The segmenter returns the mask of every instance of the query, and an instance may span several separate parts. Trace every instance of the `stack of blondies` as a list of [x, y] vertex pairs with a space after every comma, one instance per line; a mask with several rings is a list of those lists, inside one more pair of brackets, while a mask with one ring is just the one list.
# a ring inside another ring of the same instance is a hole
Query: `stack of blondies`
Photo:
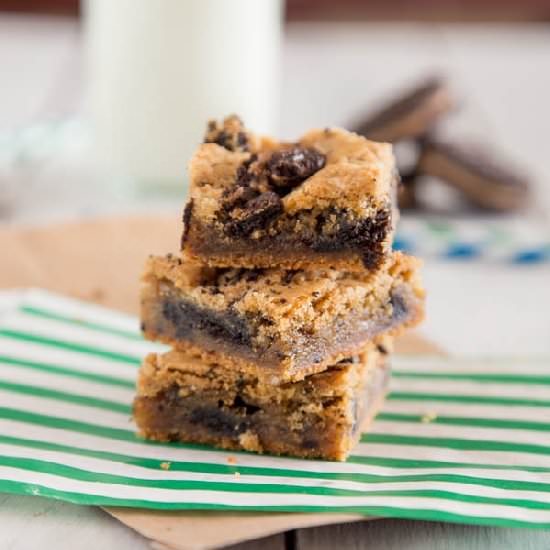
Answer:
[[369, 420], [379, 411], [387, 388], [392, 337], [423, 319], [424, 292], [419, 279], [419, 262], [414, 258], [391, 250], [397, 214], [395, 198], [398, 181], [391, 145], [373, 142], [341, 129], [312, 130], [295, 143], [283, 143], [248, 132], [234, 115], [220, 123], [210, 122], [205, 139], [190, 162], [190, 192], [185, 210], [181, 255], [150, 256], [143, 279], [141, 312], [144, 337], [171, 345], [171, 352], [148, 355], [140, 371], [134, 415], [142, 435], [155, 440], [194, 442], [232, 449], [341, 460], [345, 459]]

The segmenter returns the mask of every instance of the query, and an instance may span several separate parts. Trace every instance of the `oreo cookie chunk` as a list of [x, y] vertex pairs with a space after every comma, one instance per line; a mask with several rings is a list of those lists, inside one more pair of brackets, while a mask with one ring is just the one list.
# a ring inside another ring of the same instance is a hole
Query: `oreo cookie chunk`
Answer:
[[284, 143], [256, 136], [244, 128], [238, 118], [231, 117], [222, 124], [210, 123], [205, 143], [199, 147], [190, 164], [190, 198], [185, 210], [182, 249], [187, 258], [212, 266], [223, 267], [265, 268], [276, 266], [291, 269], [314, 268], [326, 266], [349, 270], [377, 270], [390, 252], [394, 226], [395, 166], [391, 145], [371, 142], [358, 135], [339, 129], [312, 130], [293, 143]]
[[433, 77], [420, 85], [406, 92], [400, 97], [390, 102], [379, 110], [371, 115], [357, 126], [356, 132], [372, 140], [393, 143], [400, 140], [420, 137], [427, 133], [434, 125], [438, 119], [447, 113], [453, 108], [454, 102], [445, 82], [439, 78]]
[[508, 211], [517, 209], [527, 205], [530, 187], [528, 178], [524, 175], [507, 166], [505, 162], [497, 161], [495, 155], [479, 145], [456, 143], [441, 140], [432, 137], [424, 140], [422, 150], [417, 167], [417, 172], [421, 175], [433, 176], [456, 188], [463, 193], [470, 202], [482, 208], [498, 211]]
[[207, 129], [204, 139], [204, 143], [215, 143], [225, 148], [230, 151], [248, 151], [250, 136], [245, 132], [240, 119], [237, 115], [231, 115], [225, 119], [222, 123], [218, 123], [215, 119], [208, 122]]
[[141, 297], [141, 317], [145, 338], [166, 343], [176, 349], [202, 351], [215, 354], [216, 362], [235, 371], [248, 373], [274, 384], [300, 380], [309, 375], [321, 371], [365, 346], [375, 338], [398, 333], [421, 320], [423, 314], [424, 292], [420, 280], [418, 260], [400, 253], [393, 253], [377, 272], [344, 272], [331, 269], [309, 270], [214, 268], [182, 262], [174, 257], [151, 257], [147, 263]]

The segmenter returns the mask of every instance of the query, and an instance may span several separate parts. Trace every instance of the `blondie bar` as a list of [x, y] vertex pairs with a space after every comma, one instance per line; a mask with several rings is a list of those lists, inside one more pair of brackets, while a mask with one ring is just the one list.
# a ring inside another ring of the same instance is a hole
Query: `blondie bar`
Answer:
[[377, 272], [343, 272], [332, 269], [311, 271], [271, 269], [213, 268], [187, 263], [173, 256], [149, 257], [143, 279], [141, 302], [142, 328], [147, 339], [163, 341], [179, 349], [200, 349], [217, 352], [217, 362], [238, 370], [251, 372], [275, 384], [299, 380], [312, 373], [319, 372], [361, 348], [378, 335], [399, 333], [404, 327], [413, 325], [422, 319], [424, 292], [420, 282], [418, 260], [400, 253], [393, 253]]
[[225, 448], [305, 457], [344, 460], [358, 438], [367, 421], [376, 414], [384, 398], [389, 378], [389, 366], [386, 362], [384, 347], [371, 347], [368, 351], [346, 359], [328, 367], [324, 372], [312, 375], [301, 381], [277, 386], [266, 384], [253, 375], [241, 373], [218, 364], [213, 356], [174, 351], [161, 355], [149, 354], [140, 370], [137, 396], [134, 402], [134, 417], [143, 436], [154, 440], [194, 442]]
[[198, 262], [220, 267], [262, 268], [275, 266], [292, 269], [327, 267], [350, 270], [377, 269], [385, 259], [390, 250], [396, 215], [394, 209], [397, 177], [391, 145], [369, 141], [358, 135], [339, 129], [311, 130], [295, 143], [283, 143], [257, 136], [246, 130], [238, 118], [233, 116], [227, 118], [222, 125], [210, 123], [206, 138], [190, 162], [190, 197], [184, 211], [184, 227], [181, 246], [185, 256]]

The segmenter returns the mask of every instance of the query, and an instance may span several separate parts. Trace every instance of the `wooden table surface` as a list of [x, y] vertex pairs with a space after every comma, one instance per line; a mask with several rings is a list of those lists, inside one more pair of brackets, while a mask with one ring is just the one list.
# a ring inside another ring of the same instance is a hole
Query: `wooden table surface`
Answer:
[[[548, 153], [550, 129], [550, 72], [547, 68], [550, 57], [550, 32], [543, 26], [499, 27], [379, 26], [357, 25], [326, 27], [295, 25], [288, 30], [284, 54], [282, 135], [292, 137], [311, 125], [344, 124], [398, 83], [414, 80], [418, 74], [443, 67], [469, 102], [457, 123], [478, 134], [491, 135], [500, 146], [518, 156], [537, 176], [541, 210], [550, 211], [550, 194], [545, 192], [550, 176]], [[429, 263], [426, 267], [426, 283], [430, 291], [429, 316], [422, 333], [451, 351], [484, 352], [550, 352], [548, 268], [522, 270]], [[69, 20], [39, 20], [1, 16], [0, 21], [0, 67], [3, 77], [0, 89], [0, 132], [50, 117], [78, 113], [82, 108], [83, 86], [79, 27]], [[550, 549], [549, 531], [499, 529], [397, 520], [379, 520], [371, 522], [310, 529], [278, 535], [260, 541], [265, 550], [351, 548], [447, 550], [472, 549]], [[35, 497], [0, 495], [0, 548], [14, 550], [33, 548], [86, 549], [111, 548], [136, 550], [150, 548], [150, 543], [97, 508], [71, 505]], [[74, 159], [58, 158], [36, 165], [18, 175], [21, 194], [14, 209], [4, 216], [11, 223], [58, 221], [87, 215], [150, 208], [125, 196], [102, 195], [99, 189], [93, 191], [93, 208], [83, 202], [92, 196], [85, 186], [75, 187], [75, 172], [86, 182], [86, 172], [74, 165]], [[166, 210], [175, 209], [173, 204], [160, 201], [154, 206]], [[238, 545], [239, 550], [257, 548], [259, 542]], [[0, 190], [6, 181], [0, 168]], [[460, 292], [449, 292], [460, 281]], [[314, 89], [316, 101], [310, 101]]]

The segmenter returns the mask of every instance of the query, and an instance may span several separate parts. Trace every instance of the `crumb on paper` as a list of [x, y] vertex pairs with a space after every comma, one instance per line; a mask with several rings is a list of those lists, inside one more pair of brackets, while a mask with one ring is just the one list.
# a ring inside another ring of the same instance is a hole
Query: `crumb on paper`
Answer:
[[171, 463], [169, 462], [163, 462], [160, 464], [160, 468], [164, 470], [169, 470], [171, 466]]
[[235, 472], [234, 475], [236, 478], [240, 478], [241, 475], [240, 472]]
[[437, 413], [432, 411], [425, 413], [421, 418], [421, 422], [424, 423], [429, 423], [437, 419]]
[[237, 463], [237, 459], [233, 456], [228, 456], [227, 458], [227, 462], [230, 464], [235, 464]]
[[91, 289], [89, 294], [91, 299], [94, 301], [102, 301], [104, 300], [106, 295], [104, 290], [100, 288], [96, 287], [95, 287]]

